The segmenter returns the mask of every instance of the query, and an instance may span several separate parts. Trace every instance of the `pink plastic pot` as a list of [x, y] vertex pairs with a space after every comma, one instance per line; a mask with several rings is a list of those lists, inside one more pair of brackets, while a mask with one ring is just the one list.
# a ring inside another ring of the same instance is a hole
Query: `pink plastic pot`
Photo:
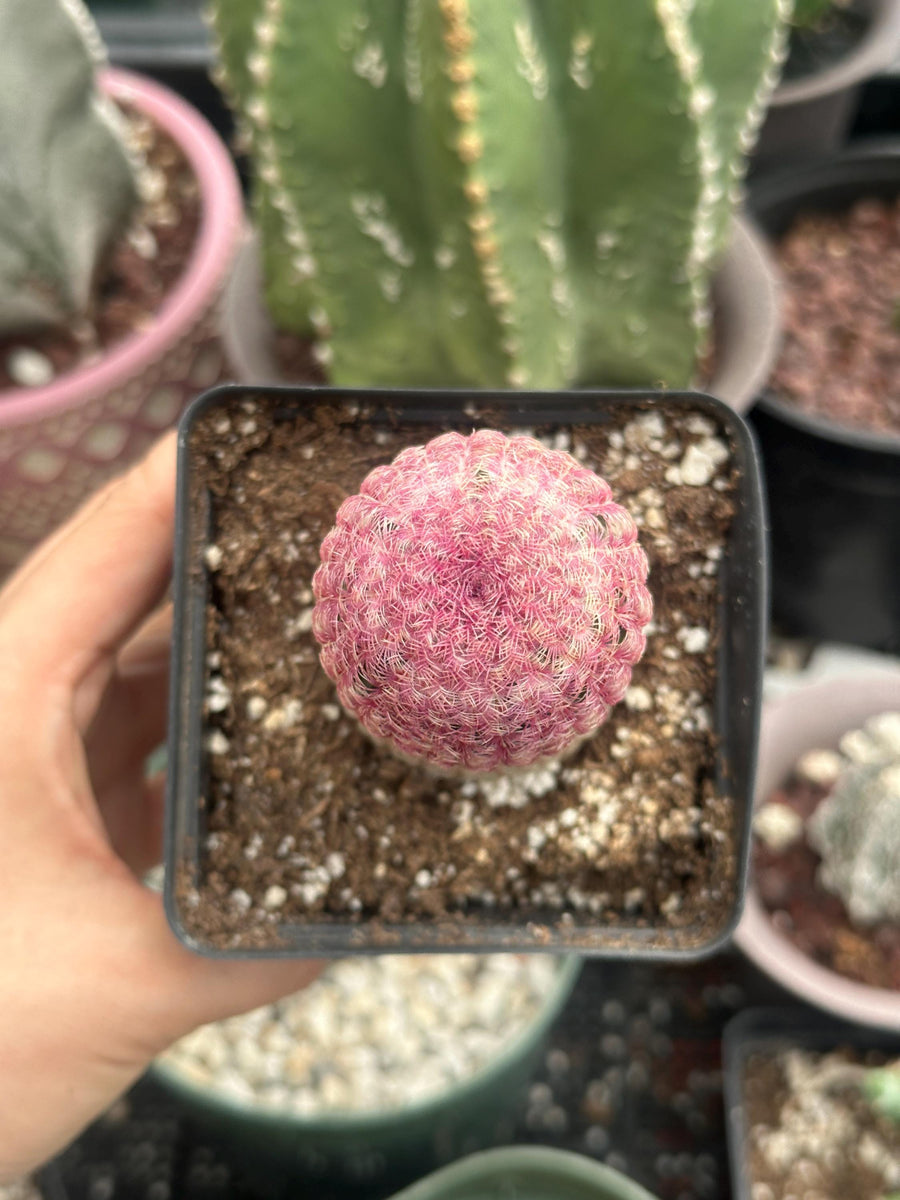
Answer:
[[[782, 784], [800, 757], [811, 748], [836, 748], [841, 736], [879, 712], [900, 709], [900, 667], [896, 672], [829, 679], [804, 685], [764, 705], [760, 733], [755, 802], [759, 806]], [[814, 962], [779, 933], [772, 924], [759, 899], [751, 873], [744, 913], [734, 938], [739, 946], [766, 974], [809, 1003], [851, 1021], [900, 1031], [900, 992], [870, 987], [846, 978]]]
[[225, 145], [199, 113], [169, 90], [134, 73], [109, 69], [102, 73], [101, 85], [116, 100], [139, 109], [177, 142], [195, 172], [203, 201], [199, 233], [186, 268], [149, 328], [118, 343], [101, 361], [70, 372], [44, 387], [0, 391], [0, 575], [10, 568], [103, 481], [140, 455], [160, 432], [174, 423], [191, 397], [221, 379], [223, 360], [217, 337], [217, 309], [242, 228], [242, 199], [237, 174]]

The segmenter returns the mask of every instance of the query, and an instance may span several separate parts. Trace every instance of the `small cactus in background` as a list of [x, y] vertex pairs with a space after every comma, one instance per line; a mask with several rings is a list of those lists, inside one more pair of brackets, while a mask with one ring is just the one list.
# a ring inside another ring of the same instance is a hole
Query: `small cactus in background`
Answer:
[[900, 738], [900, 713], [887, 713], [870, 720], [863, 729], [844, 737], [840, 748], [850, 761], [839, 777], [830, 795], [820, 805], [808, 824], [809, 841], [822, 857], [821, 878], [823, 885], [841, 897], [851, 918], [862, 926], [881, 921], [900, 921]]
[[0, 0], [0, 43], [3, 47], [3, 67], [0, 73], [0, 145], [0, 335], [15, 334], [36, 327], [76, 323], [90, 317], [93, 289], [104, 254], [124, 231], [138, 199], [134, 166], [119, 131], [119, 113], [95, 86], [95, 68], [102, 59], [102, 45], [92, 19], [79, 0]]
[[325, 671], [335, 681], [340, 701], [371, 735], [408, 757], [442, 769], [484, 771], [525, 766], [566, 752], [600, 725], [628, 687], [632, 667], [643, 653], [652, 604], [645, 584], [648, 568], [632, 517], [612, 499], [609, 485], [565, 452], [550, 450], [534, 439], [484, 430], [467, 437], [452, 432], [401, 453], [390, 465], [376, 468], [338, 511], [335, 526], [321, 544], [321, 565], [315, 573], [313, 626]]
[[736, 192], [783, 57], [790, 0], [330, 0], [213, 0], [223, 83], [238, 111], [256, 162], [256, 204], [269, 309], [278, 327], [315, 338], [317, 354], [336, 384], [503, 386], [557, 388], [573, 384], [686, 386], [708, 326], [710, 279], [725, 241]]

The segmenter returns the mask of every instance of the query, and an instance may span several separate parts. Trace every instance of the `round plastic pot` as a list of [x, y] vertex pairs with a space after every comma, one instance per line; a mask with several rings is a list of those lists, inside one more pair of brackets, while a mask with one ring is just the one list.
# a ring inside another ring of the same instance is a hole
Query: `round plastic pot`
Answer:
[[[872, 434], [804, 413], [770, 390], [764, 393], [750, 417], [760, 442], [769, 501], [771, 532], [773, 620], [781, 632], [792, 635], [859, 645], [894, 652], [900, 649], [900, 435]], [[900, 141], [878, 141], [834, 158], [775, 175], [754, 185], [749, 202], [763, 230], [776, 240], [800, 213], [842, 211], [862, 196], [894, 197], [900, 189]]]
[[846, 55], [822, 70], [794, 80], [781, 82], [772, 96], [753, 159], [754, 167], [769, 167], [813, 158], [834, 152], [843, 144], [857, 108], [862, 85], [871, 77], [887, 69], [900, 51], [900, 0], [862, 0], [860, 6], [869, 14], [869, 26], [859, 43]]
[[[713, 283], [712, 293], [716, 335], [715, 375], [703, 388], [740, 413], [749, 409], [770, 374], [779, 347], [781, 325], [778, 280], [765, 240], [745, 216], [736, 217], [728, 249]], [[227, 358], [237, 381], [245, 383], [285, 384], [273, 352], [274, 330], [264, 303], [258, 237], [254, 232], [241, 248], [227, 289], [222, 314], [222, 338]]]
[[744, 1097], [744, 1084], [747, 1060], [752, 1055], [760, 1053], [772, 1055], [794, 1048], [823, 1054], [841, 1048], [851, 1048], [860, 1053], [878, 1049], [890, 1055], [900, 1054], [900, 1039], [897, 1035], [864, 1028], [806, 1010], [774, 1009], [748, 1009], [729, 1021], [723, 1035], [723, 1083], [733, 1200], [754, 1200], [753, 1186], [747, 1170], [747, 1143], [749, 1132]]
[[196, 1086], [159, 1060], [151, 1069], [151, 1075], [210, 1136], [237, 1154], [252, 1170], [276, 1171], [289, 1176], [292, 1171], [362, 1186], [376, 1178], [402, 1183], [461, 1153], [496, 1142], [498, 1121], [515, 1106], [520, 1090], [533, 1071], [549, 1029], [565, 1008], [581, 972], [581, 959], [572, 957], [562, 961], [554, 984], [534, 1019], [480, 1072], [431, 1099], [391, 1111], [321, 1115], [316, 1118], [277, 1112], [231, 1100]]
[[[900, 666], [895, 672], [828, 679], [800, 686], [763, 707], [757, 768], [756, 805], [764, 804], [774, 790], [783, 784], [800, 757], [811, 749], [836, 747], [843, 733], [861, 726], [869, 717], [890, 710], [900, 710]], [[744, 913], [735, 935], [735, 942], [755, 964], [777, 982], [811, 1004], [849, 1021], [900, 1031], [900, 992], [871, 987], [844, 977], [810, 959], [775, 929], [759, 898], [751, 872]]]
[[445, 1167], [395, 1196], [394, 1200], [534, 1200], [654, 1200], [650, 1193], [618, 1171], [575, 1153], [538, 1146], [510, 1146], [474, 1155]]
[[201, 221], [196, 241], [184, 271], [148, 327], [123, 339], [96, 362], [66, 373], [44, 387], [0, 391], [0, 574], [12, 566], [104, 480], [141, 455], [162, 430], [174, 424], [190, 397], [221, 378], [222, 356], [217, 337], [217, 305], [232, 263], [242, 226], [242, 200], [236, 171], [224, 143], [197, 111], [167, 89], [137, 74], [109, 69], [101, 74], [101, 86], [119, 103], [138, 110], [176, 141], [195, 174], [201, 197]]

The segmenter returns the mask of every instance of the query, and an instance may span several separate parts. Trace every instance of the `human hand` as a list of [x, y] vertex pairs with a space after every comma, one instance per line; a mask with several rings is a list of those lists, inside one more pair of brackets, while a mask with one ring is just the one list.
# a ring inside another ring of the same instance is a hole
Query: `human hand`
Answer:
[[195, 1026], [261, 1005], [306, 984], [318, 970], [313, 963], [220, 961], [194, 956], [178, 943], [167, 926], [159, 896], [140, 884], [142, 873], [161, 859], [162, 780], [144, 781], [144, 760], [164, 736], [170, 612], [146, 618], [162, 598], [168, 580], [174, 515], [175, 439], [169, 436], [136, 468], [104, 489], [22, 566], [0, 594], [0, 878], [4, 885], [0, 911], [0, 1183], [29, 1171], [60, 1149], [134, 1080], [156, 1054]]

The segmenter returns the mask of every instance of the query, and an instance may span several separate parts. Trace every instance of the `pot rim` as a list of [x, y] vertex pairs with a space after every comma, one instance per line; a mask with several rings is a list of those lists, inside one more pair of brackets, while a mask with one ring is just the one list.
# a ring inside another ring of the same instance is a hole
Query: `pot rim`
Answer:
[[848, 89], [881, 71], [892, 63], [900, 47], [900, 0], [877, 0], [868, 6], [874, 10], [868, 29], [854, 48], [845, 56], [820, 71], [778, 85], [769, 102], [771, 109], [803, 104], [833, 93]]
[[[900, 195], [900, 137], [880, 137], [862, 140], [855, 146], [824, 158], [772, 172], [750, 186], [749, 206], [757, 221], [761, 235], [772, 249], [776, 241], [765, 230], [765, 212], [776, 204], [791, 203], [797, 216], [803, 211], [805, 203], [833, 185], [844, 167], [852, 174], [854, 183], [858, 183], [860, 197], [865, 195], [867, 184], [861, 177], [868, 163], [876, 169], [887, 164], [896, 168], [898, 191]], [[811, 436], [835, 443], [874, 453], [900, 455], [900, 435], [860, 429], [814, 414], [802, 412], [768, 387], [758, 399], [760, 409]], [[897, 4], [898, 22], [900, 26], [900, 0]]]
[[149, 1076], [214, 1115], [251, 1121], [257, 1126], [272, 1130], [288, 1128], [308, 1134], [342, 1133], [354, 1137], [374, 1136], [412, 1120], [435, 1119], [449, 1106], [463, 1105], [529, 1052], [541, 1039], [566, 1006], [581, 974], [583, 959], [577, 955], [568, 955], [562, 959], [550, 989], [531, 1020], [474, 1074], [456, 1082], [445, 1090], [425, 1099], [386, 1110], [364, 1110], [356, 1112], [325, 1112], [316, 1116], [306, 1116], [287, 1110], [276, 1109], [230, 1098], [212, 1089], [198, 1086], [161, 1058], [155, 1059], [149, 1070]]
[[392, 1200], [433, 1200], [448, 1195], [447, 1188], [453, 1189], [451, 1196], [458, 1196], [462, 1189], [482, 1184], [494, 1169], [544, 1171], [557, 1178], [561, 1177], [584, 1187], [584, 1196], [592, 1195], [598, 1200], [654, 1200], [653, 1196], [634, 1180], [611, 1167], [575, 1152], [542, 1145], [514, 1145], [484, 1151], [474, 1154], [443, 1167], [397, 1194]]
[[177, 142], [196, 176], [201, 196], [200, 227], [186, 267], [157, 312], [149, 329], [132, 333], [117, 344], [97, 362], [68, 371], [44, 387], [13, 388], [0, 391], [0, 428], [34, 422], [78, 406], [87, 399], [109, 392], [159, 359], [207, 306], [223, 282], [241, 229], [243, 203], [236, 171], [225, 145], [203, 116], [187, 102], [167, 88], [139, 74], [116, 68], [106, 68], [97, 75], [101, 89], [115, 100], [135, 106]]
[[[736, 944], [760, 969], [785, 988], [819, 1008], [854, 1022], [900, 1032], [900, 991], [870, 986], [847, 978], [809, 958], [774, 927], [761, 903], [752, 868], [748, 881], [744, 913], [733, 938]], [[794, 762], [807, 750], [836, 742], [830, 731], [814, 737], [809, 726], [819, 717], [827, 729], [833, 728], [834, 722], [827, 723], [830, 700], [837, 696], [846, 714], [842, 729], [847, 730], [895, 703], [900, 708], [900, 667], [895, 672], [863, 673], [810, 681], [763, 705], [754, 809], [765, 803], [776, 780], [766, 778], [767, 760], [774, 756], [771, 744], [774, 729], [785, 721], [802, 720], [806, 731], [797, 740]]]

